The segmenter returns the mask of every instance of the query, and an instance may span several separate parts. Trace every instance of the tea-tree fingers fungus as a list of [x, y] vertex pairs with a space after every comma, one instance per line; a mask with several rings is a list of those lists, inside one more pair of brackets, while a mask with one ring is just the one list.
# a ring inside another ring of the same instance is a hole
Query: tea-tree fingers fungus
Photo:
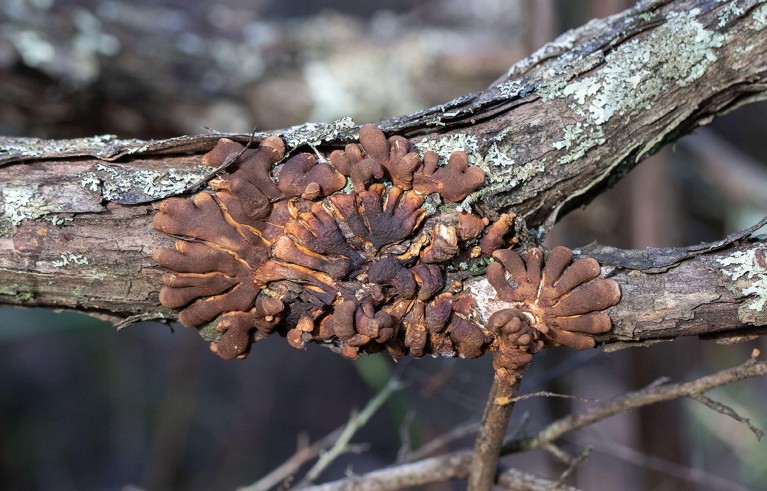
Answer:
[[[159, 301], [167, 307], [180, 309], [179, 320], [188, 327], [214, 326], [218, 334], [211, 349], [224, 358], [243, 358], [252, 343], [274, 332], [286, 336], [291, 347], [302, 348], [309, 342], [326, 343], [347, 357], [385, 350], [393, 356], [437, 354], [448, 356], [477, 357], [487, 351], [493, 338], [490, 332], [476, 323], [477, 309], [472, 297], [455, 287], [461, 283], [447, 273], [446, 264], [458, 265], [475, 246], [488, 221], [478, 216], [428, 221], [424, 194], [439, 193], [444, 200], [458, 201], [479, 188], [485, 174], [478, 168], [469, 166], [465, 152], [455, 152], [441, 168], [435, 154], [423, 162], [405, 137], [388, 138], [375, 126], [367, 125], [360, 129], [360, 141], [330, 155], [330, 164], [309, 154], [298, 154], [282, 164], [275, 182], [271, 169], [283, 159], [286, 147], [278, 136], [266, 137], [257, 149], [247, 149], [232, 140], [223, 139], [202, 159], [204, 164], [219, 169], [220, 175], [209, 183], [212, 191], [201, 192], [192, 199], [170, 198], [160, 203], [153, 222], [156, 230], [178, 237], [174, 248], [164, 248], [154, 252], [156, 262], [169, 270], [164, 276]], [[353, 184], [353, 191], [343, 192], [347, 176]]]
[[520, 311], [516, 309], [503, 309], [492, 314], [487, 322], [487, 328], [496, 335], [491, 347], [491, 351], [493, 355], [493, 364], [495, 372], [504, 383], [512, 384], [517, 380], [520, 370], [531, 362], [534, 354], [543, 349], [543, 343], [540, 332], [530, 326], [528, 318]]
[[507, 249], [496, 250], [492, 256], [497, 260], [488, 266], [487, 279], [496, 291], [498, 299], [511, 303], [515, 309], [523, 313], [531, 327], [540, 332], [548, 343], [555, 345], [564, 345], [577, 349], [591, 348], [596, 344], [593, 335], [604, 333], [611, 329], [610, 317], [602, 311], [618, 303], [620, 299], [620, 288], [615, 280], [599, 278], [600, 267], [596, 260], [589, 258], [578, 259], [571, 263], [572, 253], [569, 249], [559, 246], [551, 251], [544, 265], [544, 256], [540, 249], [534, 248], [529, 250], [524, 261], [517, 252]]
[[462, 151], [456, 151], [450, 156], [446, 165], [442, 167], [437, 167], [439, 159], [436, 153], [429, 151], [424, 156], [423, 166], [414, 174], [413, 187], [416, 191], [426, 194], [437, 192], [445, 199], [452, 202], [459, 202], [477, 189], [484, 182], [484, 172], [481, 168], [468, 165], [468, 155]]

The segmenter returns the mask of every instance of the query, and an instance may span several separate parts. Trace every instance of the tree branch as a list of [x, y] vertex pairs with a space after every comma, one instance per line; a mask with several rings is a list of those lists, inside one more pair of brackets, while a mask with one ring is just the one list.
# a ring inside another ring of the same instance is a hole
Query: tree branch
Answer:
[[469, 491], [489, 491], [496, 480], [497, 465], [503, 440], [506, 434], [508, 425], [523, 378], [523, 370], [519, 374], [514, 383], [510, 385], [502, 380], [496, 375], [489, 393], [479, 432], [475, 444], [468, 484]]
[[[505, 455], [544, 447], [552, 444], [566, 435], [620, 413], [657, 403], [687, 397], [694, 398], [715, 388], [748, 378], [767, 375], [767, 362], [757, 361], [758, 351], [755, 351], [753, 357], [741, 365], [684, 383], [667, 384], [663, 381], [654, 383], [643, 389], [626, 394], [605, 402], [579, 414], [572, 414], [555, 421], [532, 435], [512, 438], [503, 445], [502, 454]], [[408, 486], [416, 486], [453, 479], [466, 479], [469, 475], [473, 454], [472, 450], [464, 449], [441, 456], [403, 465], [391, 467], [363, 475], [318, 486], [309, 489], [322, 491], [361, 489], [392, 490]], [[519, 489], [527, 489], [521, 485]]]
[[[767, 36], [757, 35], [765, 29], [766, 1], [658, 0], [641, 2], [626, 12], [570, 31], [513, 67], [489, 88], [422, 111], [379, 123], [387, 133], [408, 136], [421, 152], [431, 149], [445, 155], [457, 148], [466, 148], [472, 163], [486, 170], [486, 187], [468, 198], [475, 208], [493, 220], [499, 212], [512, 211], [529, 226], [544, 229], [567, 211], [590, 200], [660, 146], [741, 105], [765, 98], [767, 83]], [[147, 142], [100, 137], [61, 141], [2, 137], [0, 148], [0, 304], [74, 309], [110, 319], [175, 319], [175, 312], [158, 305], [161, 270], [151, 259], [152, 251], [172, 245], [172, 239], [151, 229], [152, 203], [180, 192], [210, 173], [201, 165], [201, 154], [211, 148], [221, 135], [213, 134]], [[602, 342], [633, 341], [703, 334], [754, 335], [765, 322], [759, 286], [764, 279], [762, 242], [732, 243], [720, 251], [691, 256], [688, 249], [607, 252], [594, 246], [581, 252], [602, 256], [603, 272], [621, 281], [625, 300], [609, 311], [615, 329]], [[291, 151], [308, 143], [325, 153], [355, 139], [357, 128], [345, 120], [329, 124], [310, 124], [279, 131]], [[485, 314], [495, 306], [480, 279], [466, 281]], [[641, 256], [651, 264], [669, 255], [684, 254], [672, 267], [657, 268], [631, 262]], [[244, 143], [250, 135], [226, 135]], [[444, 204], [438, 212], [448, 214], [455, 210]], [[255, 133], [255, 141], [261, 141], [267, 133]], [[745, 273], [746, 262], [757, 268]]]

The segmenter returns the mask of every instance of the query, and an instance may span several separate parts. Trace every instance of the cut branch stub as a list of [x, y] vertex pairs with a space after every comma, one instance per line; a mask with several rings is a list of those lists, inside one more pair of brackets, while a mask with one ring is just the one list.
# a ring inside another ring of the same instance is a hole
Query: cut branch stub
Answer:
[[[309, 154], [297, 154], [282, 165], [277, 182], [272, 179], [272, 169], [285, 155], [284, 143], [276, 136], [267, 137], [256, 150], [223, 138], [203, 159], [204, 164], [220, 169], [221, 175], [210, 182], [212, 190], [199, 193], [191, 199], [169, 198], [160, 204], [153, 223], [157, 230], [180, 238], [173, 248], [158, 249], [154, 255], [157, 263], [171, 271], [165, 274], [159, 300], [167, 307], [180, 309], [179, 320], [188, 327], [202, 327], [213, 322], [219, 334], [211, 349], [224, 358], [243, 358], [253, 343], [277, 331], [295, 348], [304, 348], [309, 341], [328, 344], [347, 357], [386, 350], [393, 356], [436, 354], [447, 356], [476, 357], [487, 351], [494, 337], [474, 321], [478, 312], [472, 296], [460, 292], [461, 282], [446, 280], [446, 265], [471, 257], [488, 221], [476, 215], [449, 223], [433, 220], [425, 231], [421, 229], [427, 216], [422, 193], [437, 192], [450, 201], [474, 191], [481, 183], [463, 155], [454, 154], [443, 170], [435, 166], [417, 171], [422, 162], [407, 140], [397, 136], [387, 139], [380, 130], [369, 124], [361, 129], [360, 142], [330, 156], [331, 165]], [[428, 189], [410, 190], [418, 171], [436, 184]], [[355, 190], [344, 194], [346, 175], [351, 178]], [[462, 180], [456, 189], [450, 183], [453, 178]], [[475, 176], [465, 183], [459, 175]], [[369, 181], [389, 178], [393, 183]]]
[[551, 251], [545, 265], [542, 251], [536, 248], [530, 249], [524, 261], [519, 254], [510, 249], [499, 249], [492, 254], [496, 261], [488, 266], [487, 279], [496, 290], [497, 298], [510, 303], [527, 317], [529, 324], [543, 335], [550, 344], [567, 346], [577, 349], [587, 349], [595, 346], [593, 335], [609, 332], [611, 325], [610, 317], [603, 310], [620, 302], [620, 287], [614, 280], [599, 278], [600, 266], [596, 260], [589, 258], [578, 259], [572, 263], [572, 250], [559, 246]]

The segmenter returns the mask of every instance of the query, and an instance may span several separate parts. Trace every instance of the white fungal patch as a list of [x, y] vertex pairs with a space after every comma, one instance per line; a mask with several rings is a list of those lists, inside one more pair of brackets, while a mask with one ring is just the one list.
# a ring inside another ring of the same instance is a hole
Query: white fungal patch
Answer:
[[83, 187], [91, 191], [97, 192], [101, 189], [101, 194], [104, 199], [110, 201], [117, 201], [128, 200], [132, 197], [140, 201], [145, 201], [162, 198], [179, 193], [205, 178], [212, 169], [206, 166], [200, 165], [190, 169], [183, 170], [172, 168], [164, 171], [154, 170], [137, 170], [116, 166], [97, 164], [93, 171], [87, 172], [80, 175], [78, 182]]
[[755, 313], [746, 314], [747, 319], [743, 319], [744, 309], [764, 314], [764, 308], [767, 301], [767, 259], [765, 259], [765, 250], [761, 248], [753, 248], [746, 251], [737, 251], [725, 257], [716, 259], [721, 266], [720, 273], [729, 280], [726, 285], [731, 292], [738, 297], [748, 297], [739, 311], [741, 315], [741, 320], [754, 322]]
[[[322, 142], [335, 140], [343, 133], [349, 132], [356, 125], [350, 116], [346, 116], [330, 123], [307, 123], [292, 127], [287, 131], [281, 135], [289, 149], [293, 149], [304, 145], [315, 146], [319, 146]], [[358, 138], [358, 133], [353, 137]]]
[[4, 217], [14, 225], [19, 225], [24, 219], [36, 219], [49, 213], [50, 211], [45, 200], [38, 192], [37, 186], [23, 183], [8, 183], [0, 186], [0, 211]]
[[63, 254], [60, 256], [60, 260], [55, 260], [51, 262], [51, 265], [56, 268], [59, 268], [71, 265], [88, 265], [89, 261], [87, 257], [82, 254], [77, 254], [69, 253], [67, 254]]

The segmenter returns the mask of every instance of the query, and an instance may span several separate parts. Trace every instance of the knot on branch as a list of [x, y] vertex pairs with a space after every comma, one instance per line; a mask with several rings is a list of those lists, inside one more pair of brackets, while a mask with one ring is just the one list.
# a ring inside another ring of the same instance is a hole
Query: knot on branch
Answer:
[[[455, 152], [444, 168], [438, 168], [433, 155], [422, 161], [404, 137], [386, 138], [377, 127], [368, 124], [360, 130], [360, 141], [330, 155], [330, 163], [306, 153], [293, 156], [282, 165], [275, 182], [271, 169], [283, 159], [286, 147], [276, 135], [266, 138], [256, 150], [224, 138], [202, 159], [205, 164], [217, 168], [229, 163], [226, 173], [210, 182], [212, 191], [198, 193], [193, 199], [171, 198], [161, 202], [153, 221], [156, 230], [179, 237], [174, 248], [155, 251], [155, 261], [172, 272], [165, 273], [159, 301], [167, 307], [180, 309], [179, 320], [188, 327], [214, 325], [219, 334], [211, 349], [226, 359], [246, 356], [252, 342], [278, 331], [297, 349], [312, 341], [330, 345], [346, 357], [385, 350], [393, 356], [436, 354], [447, 356], [477, 357], [486, 352], [493, 337], [475, 321], [478, 313], [473, 298], [461, 290], [461, 283], [447, 273], [445, 265], [478, 258], [478, 243], [488, 221], [466, 212], [428, 220], [424, 193], [440, 193], [445, 200], [458, 201], [479, 187], [485, 175], [469, 165], [465, 152]], [[347, 176], [352, 181], [353, 191], [344, 193]]]
[[600, 264], [592, 258], [581, 258], [572, 262], [572, 251], [560, 245], [551, 251], [545, 263], [543, 252], [537, 248], [530, 249], [525, 259], [512, 249], [498, 249], [493, 254], [494, 262], [488, 266], [487, 279], [496, 291], [498, 299], [511, 303], [513, 307], [523, 314], [532, 328], [539, 332], [550, 345], [564, 345], [577, 349], [587, 349], [595, 346], [594, 335], [608, 332], [612, 326], [609, 316], [602, 311], [618, 303], [621, 295], [618, 283], [610, 279], [599, 278]]

